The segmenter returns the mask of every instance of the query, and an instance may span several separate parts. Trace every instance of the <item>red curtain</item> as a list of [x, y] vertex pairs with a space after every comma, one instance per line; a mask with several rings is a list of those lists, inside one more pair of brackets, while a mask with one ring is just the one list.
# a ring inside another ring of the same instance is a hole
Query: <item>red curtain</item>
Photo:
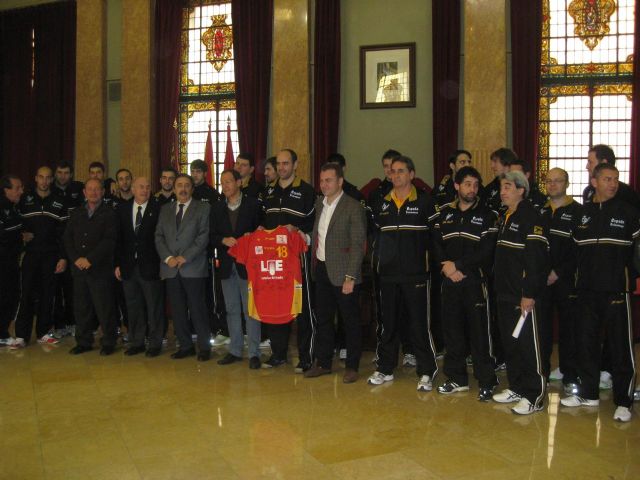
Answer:
[[313, 126], [313, 177], [315, 186], [319, 185], [319, 178], [320, 168], [330, 154], [337, 152], [340, 105], [341, 46], [340, 15], [340, 0], [323, 0], [316, 3], [315, 20], [314, 61], [314, 103]]
[[75, 87], [75, 56], [76, 2], [64, 2], [17, 10], [12, 10], [0, 13], [0, 102], [2, 109], [0, 116], [0, 150], [3, 161], [3, 172], [10, 172], [18, 175], [30, 184], [37, 166], [53, 164], [60, 161], [74, 161]]
[[155, 82], [155, 155], [152, 164], [152, 175], [154, 183], [162, 168], [172, 166], [171, 157], [177, 151], [176, 147], [177, 137], [174, 125], [178, 112], [180, 63], [181, 63], [181, 35], [183, 2], [175, 0], [156, 0], [155, 9], [155, 39], [154, 44]]
[[510, 14], [511, 22], [512, 80], [512, 111], [513, 149], [520, 158], [529, 161], [534, 170], [537, 162], [539, 127], [539, 105], [541, 78], [540, 65], [541, 61], [542, 1], [524, 1], [518, 2], [512, 1]]
[[442, 177], [449, 173], [448, 158], [458, 146], [459, 101], [461, 38], [461, 2], [457, 0], [432, 0], [432, 8], [433, 78], [433, 104], [434, 182], [439, 182]]
[[640, 0], [636, 0], [635, 5], [635, 29], [634, 52], [633, 83], [632, 115], [631, 118], [631, 142], [630, 165], [630, 185], [637, 190], [640, 186], [640, 165], [637, 164], [640, 162]]
[[256, 160], [256, 179], [262, 180], [262, 162], [266, 157], [269, 110], [272, 45], [273, 0], [232, 0], [233, 31], [236, 90], [237, 117], [240, 152], [252, 153]]

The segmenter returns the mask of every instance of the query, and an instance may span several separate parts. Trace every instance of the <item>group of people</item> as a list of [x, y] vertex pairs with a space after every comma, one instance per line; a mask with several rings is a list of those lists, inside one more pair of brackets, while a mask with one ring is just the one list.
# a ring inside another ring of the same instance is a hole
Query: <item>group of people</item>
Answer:
[[[364, 258], [370, 259], [377, 328], [376, 368], [366, 381], [373, 386], [393, 381], [401, 346], [407, 363], [416, 367], [417, 391], [430, 392], [439, 373], [437, 357], [444, 350], [444, 381], [436, 390], [443, 395], [469, 390], [468, 363], [479, 385], [478, 400], [513, 404], [512, 412], [525, 415], [543, 410], [548, 379], [561, 377], [566, 395], [560, 402], [567, 407], [598, 407], [601, 371], [611, 372], [616, 421], [630, 421], [635, 387], [635, 368], [630, 298], [640, 266], [636, 245], [640, 232], [639, 200], [631, 188], [620, 181], [613, 150], [600, 144], [588, 150], [589, 185], [580, 204], [567, 194], [569, 174], [553, 167], [545, 178], [546, 195], [530, 180], [531, 168], [507, 148], [497, 149], [490, 157], [495, 178], [485, 187], [468, 151], [458, 150], [450, 156], [450, 172], [431, 193], [417, 177], [413, 160], [391, 149], [381, 157], [385, 176], [360, 190], [344, 179], [346, 160], [336, 153], [320, 168], [319, 192], [295, 174], [298, 163], [296, 152], [286, 148], [264, 162], [265, 187], [254, 180], [255, 161], [250, 154], [240, 154], [233, 169], [219, 174], [221, 194], [205, 181], [208, 164], [198, 159], [190, 164], [190, 175], [163, 168], [158, 193], [152, 194], [150, 181], [121, 168], [114, 180], [106, 179], [104, 165], [92, 163], [85, 185], [75, 182], [70, 164], [38, 168], [33, 191], [24, 195], [22, 180], [11, 174], [1, 178], [0, 255], [3, 293], [0, 308], [0, 344], [16, 350], [29, 344], [35, 312], [38, 343], [58, 343], [57, 332], [75, 317], [75, 345], [69, 353], [80, 354], [92, 350], [98, 324], [102, 332], [100, 355], [112, 355], [116, 348], [119, 312], [126, 312], [128, 345], [124, 355], [160, 356], [168, 328], [166, 311], [170, 311], [177, 347], [171, 358], [197, 357], [198, 362], [211, 359], [211, 335], [222, 331], [229, 336], [228, 354], [217, 362], [224, 365], [242, 361], [246, 334], [250, 368], [276, 368], [287, 362], [292, 321], [297, 322], [298, 372], [308, 379], [332, 373], [334, 352], [345, 346], [343, 383], [358, 381], [363, 337], [360, 308]], [[559, 370], [550, 371], [555, 311], [559, 327]], [[509, 387], [498, 392], [496, 370], [505, 362]], [[272, 356], [262, 363], [259, 344], [268, 337]], [[17, 309], [14, 339], [8, 331]]]

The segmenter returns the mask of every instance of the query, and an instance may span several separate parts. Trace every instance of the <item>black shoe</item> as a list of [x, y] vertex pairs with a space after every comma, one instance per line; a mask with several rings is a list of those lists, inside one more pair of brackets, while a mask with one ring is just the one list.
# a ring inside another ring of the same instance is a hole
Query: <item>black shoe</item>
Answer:
[[485, 387], [480, 387], [477, 399], [482, 402], [487, 402], [491, 401], [494, 393], [494, 387], [489, 388]]
[[260, 369], [261, 367], [261, 362], [259, 357], [251, 357], [249, 361], [249, 368], [252, 369]]
[[146, 357], [150, 357], [150, 358], [159, 356], [161, 352], [161, 348], [150, 348], [146, 351], [145, 355]]
[[221, 359], [217, 361], [217, 364], [222, 365], [226, 365], [242, 361], [242, 358], [234, 355], [230, 353], [229, 352], [226, 356]]
[[124, 355], [129, 356], [131, 356], [139, 354], [145, 352], [145, 347], [143, 346], [135, 346], [128, 348], [124, 353]]
[[93, 350], [93, 347], [89, 346], [76, 345], [76, 346], [69, 350], [69, 354], [73, 355], [77, 355]]
[[296, 365], [295, 369], [295, 373], [304, 373], [311, 368], [311, 364], [300, 362]]
[[451, 380], [447, 380], [445, 383], [437, 388], [437, 391], [442, 394], [450, 394], [459, 392], [468, 391], [470, 387], [467, 385], [461, 385]]
[[286, 363], [286, 360], [282, 359], [278, 359], [272, 356], [265, 362], [260, 366], [265, 369], [270, 368], [276, 368]]
[[206, 361], [210, 360], [211, 356], [211, 352], [209, 351], [200, 351], [197, 356], [197, 360], [200, 361]]
[[194, 356], [196, 352], [194, 347], [184, 350], [179, 350], [173, 353], [171, 356], [172, 359], [182, 359], [187, 357]]
[[114, 353], [115, 351], [115, 347], [113, 346], [103, 346], [100, 351], [100, 355], [103, 356], [108, 356]]

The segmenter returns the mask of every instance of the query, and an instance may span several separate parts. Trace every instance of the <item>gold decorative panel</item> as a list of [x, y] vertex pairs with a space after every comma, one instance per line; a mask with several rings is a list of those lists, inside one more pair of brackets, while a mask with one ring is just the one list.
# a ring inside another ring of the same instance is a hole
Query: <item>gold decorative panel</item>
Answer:
[[614, 0], [573, 0], [568, 7], [568, 12], [575, 21], [575, 33], [585, 44], [592, 51], [604, 36], [610, 32], [609, 22], [611, 15], [615, 12], [616, 6]]

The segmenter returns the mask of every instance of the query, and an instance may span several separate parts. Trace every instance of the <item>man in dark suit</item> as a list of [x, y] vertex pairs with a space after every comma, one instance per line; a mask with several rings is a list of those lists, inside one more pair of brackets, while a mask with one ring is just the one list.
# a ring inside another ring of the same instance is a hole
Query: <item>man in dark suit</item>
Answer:
[[321, 167], [320, 178], [320, 186], [324, 197], [317, 200], [315, 207], [317, 213], [314, 224], [313, 235], [314, 266], [313, 271], [316, 289], [316, 312], [318, 323], [315, 364], [305, 372], [305, 377], [310, 378], [330, 373], [335, 342], [333, 320], [338, 309], [344, 322], [347, 351], [346, 368], [343, 378], [343, 383], [352, 383], [357, 380], [361, 348], [360, 312], [358, 306], [360, 284], [362, 280], [361, 270], [366, 240], [366, 217], [364, 208], [358, 201], [347, 195], [342, 189], [344, 181], [342, 167], [336, 163], [326, 163]]
[[208, 274], [208, 260], [207, 249], [209, 242], [209, 225], [210, 205], [192, 197], [194, 186], [193, 180], [189, 175], [179, 174], [174, 185], [177, 200], [162, 207], [155, 234], [155, 243], [161, 261], [160, 268], [160, 277], [167, 280], [166, 285], [172, 312], [175, 332], [181, 348], [171, 356], [175, 360], [195, 355], [187, 313], [187, 309], [196, 332], [199, 350], [197, 358], [200, 362], [210, 360], [211, 350], [210, 341], [210, 331], [205, 300], [205, 287]]
[[101, 181], [94, 178], [85, 183], [84, 193], [86, 204], [73, 210], [64, 235], [64, 244], [74, 280], [73, 288], [76, 323], [76, 346], [71, 349], [69, 353], [76, 355], [92, 350], [94, 321], [96, 315], [102, 329], [101, 355], [111, 355], [115, 350], [117, 335], [113, 272], [114, 251], [117, 239], [117, 219], [114, 209], [103, 201], [105, 190]]
[[145, 334], [148, 333], [149, 345], [146, 354], [149, 358], [158, 356], [161, 350], [164, 326], [163, 290], [159, 275], [160, 259], [155, 246], [155, 231], [159, 216], [160, 205], [151, 195], [151, 185], [148, 179], [140, 177], [135, 179], [131, 189], [134, 197], [119, 206], [117, 211], [119, 224], [119, 239], [116, 254], [115, 277], [122, 282], [129, 319], [128, 331], [130, 347], [125, 351], [125, 355], [135, 355], [145, 351]]
[[230, 337], [229, 353], [217, 363], [221, 365], [226, 365], [242, 360], [244, 342], [242, 324], [242, 314], [245, 313], [249, 352], [249, 365], [252, 370], [261, 367], [259, 346], [261, 337], [260, 321], [248, 316], [248, 296], [247, 273], [245, 266], [237, 262], [227, 253], [228, 249], [236, 244], [238, 238], [255, 230], [260, 224], [260, 209], [257, 198], [242, 194], [242, 178], [237, 170], [226, 170], [219, 176], [225, 200], [213, 205], [210, 225], [212, 246], [217, 250], [219, 262], [218, 276], [221, 280], [227, 315], [227, 321]]

